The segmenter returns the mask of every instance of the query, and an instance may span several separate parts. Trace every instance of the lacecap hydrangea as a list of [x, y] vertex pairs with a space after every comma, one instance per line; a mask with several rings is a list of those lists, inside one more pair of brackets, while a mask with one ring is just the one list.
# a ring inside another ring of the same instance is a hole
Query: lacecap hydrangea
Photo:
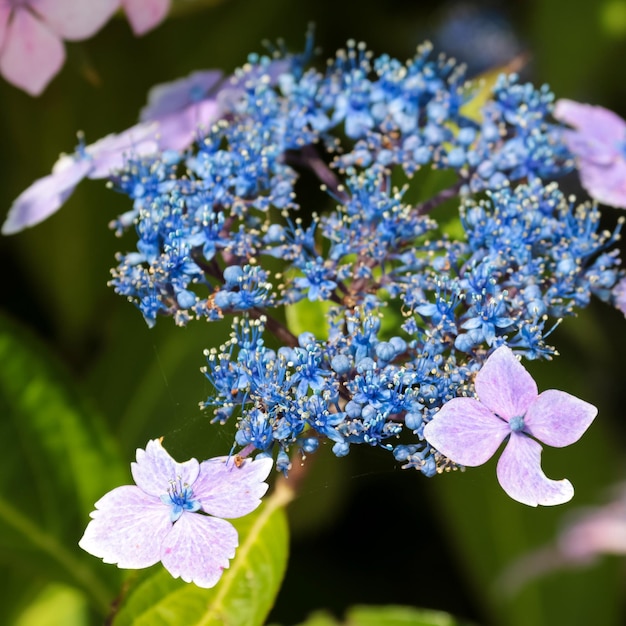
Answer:
[[[622, 222], [611, 233], [601, 229], [599, 208], [564, 195], [555, 180], [575, 166], [561, 127], [552, 117], [553, 93], [504, 74], [489, 84], [467, 82], [463, 67], [425, 44], [405, 63], [385, 55], [375, 57], [364, 45], [351, 42], [324, 65], [316, 64], [310, 40], [305, 54], [251, 55], [244, 66], [199, 94], [190, 83], [176, 83], [178, 115], [201, 102], [212, 102], [211, 117], [183, 141], [158, 144], [158, 129], [147, 151], [127, 151], [125, 168], [109, 172], [109, 184], [132, 201], [111, 227], [136, 235], [136, 248], [119, 254], [110, 285], [138, 307], [150, 327], [167, 315], [183, 326], [194, 319], [231, 320], [233, 333], [225, 345], [208, 347], [204, 371], [214, 390], [202, 403], [216, 422], [237, 421], [233, 451], [243, 458], [251, 454], [275, 457], [277, 469], [287, 473], [294, 458], [304, 457], [328, 441], [337, 456], [347, 455], [353, 445], [364, 444], [389, 452], [402, 467], [416, 469], [429, 476], [458, 465], [431, 444], [423, 430], [451, 399], [474, 395], [474, 379], [493, 352], [504, 346], [525, 359], [551, 359], [557, 351], [546, 339], [557, 323], [588, 305], [593, 295], [614, 306], [614, 289], [624, 275], [615, 245]], [[155, 98], [167, 98], [169, 89], [163, 87]]]

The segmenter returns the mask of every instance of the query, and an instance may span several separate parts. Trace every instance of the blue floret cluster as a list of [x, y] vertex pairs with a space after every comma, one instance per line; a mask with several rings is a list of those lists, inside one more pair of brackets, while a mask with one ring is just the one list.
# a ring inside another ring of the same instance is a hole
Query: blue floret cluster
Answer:
[[[226, 113], [189, 150], [130, 161], [126, 170], [112, 177], [112, 186], [132, 198], [132, 209], [113, 222], [115, 230], [136, 232], [136, 249], [120, 255], [111, 282], [115, 290], [135, 303], [150, 326], [161, 316], [172, 316], [181, 326], [195, 319], [232, 321], [232, 335], [225, 345], [208, 349], [205, 373], [215, 390], [202, 405], [212, 410], [216, 421], [237, 420], [235, 448], [243, 457], [253, 452], [275, 456], [278, 469], [287, 472], [295, 454], [308, 455], [329, 441], [335, 455], [345, 456], [356, 443], [389, 450], [397, 462], [430, 476], [453, 465], [424, 440], [423, 428], [448, 399], [471, 393], [473, 378], [490, 352], [504, 344], [527, 359], [550, 358], [557, 352], [545, 340], [557, 323], [589, 304], [592, 294], [612, 305], [614, 287], [624, 275], [615, 245], [621, 224], [611, 233], [600, 227], [600, 211], [589, 203], [579, 205], [561, 192], [555, 180], [574, 166], [551, 112], [553, 93], [505, 75], [489, 86], [467, 81], [462, 67], [423, 44], [406, 64], [385, 55], [376, 58], [362, 45], [351, 42], [320, 70], [307, 55], [251, 56], [217, 94]], [[294, 321], [304, 305], [319, 320], [304, 332]], [[317, 180], [313, 194], [303, 180]]]

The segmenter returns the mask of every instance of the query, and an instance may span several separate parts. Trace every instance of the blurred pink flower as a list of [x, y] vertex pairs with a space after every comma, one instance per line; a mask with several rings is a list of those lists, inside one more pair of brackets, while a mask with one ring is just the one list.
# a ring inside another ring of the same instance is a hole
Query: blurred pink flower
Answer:
[[498, 578], [497, 585], [506, 595], [515, 595], [529, 582], [557, 570], [586, 567], [591, 565], [604, 555], [626, 556], [626, 483], [620, 483], [613, 488], [613, 497], [604, 505], [577, 509], [571, 512], [553, 543], [542, 546], [523, 555], [508, 566]]
[[557, 547], [565, 563], [585, 565], [593, 562], [602, 555], [626, 555], [626, 484], [620, 484], [614, 490], [614, 498], [602, 506], [591, 507], [577, 511], [560, 533], [557, 539]]
[[107, 21], [119, 6], [119, 0], [92, 0], [88, 2], [81, 0], [7, 0], [0, 5], [0, 72], [6, 80], [34, 96], [39, 95], [64, 63], [65, 55], [63, 40], [80, 40], [91, 36]]
[[171, 0], [120, 0], [122, 7], [126, 14], [128, 20], [135, 35], [139, 36], [144, 34], [159, 24], [166, 16], [170, 8]]
[[169, 9], [171, 0], [4, 0], [0, 5], [0, 73], [7, 81], [34, 96], [41, 94], [51, 80], [60, 70], [65, 60], [64, 40], [72, 41], [86, 39], [96, 33], [120, 7], [124, 9], [134, 34], [141, 35], [153, 28], [164, 19]]
[[593, 199], [607, 205], [620, 208], [626, 208], [626, 121], [613, 112], [603, 107], [580, 103], [565, 99], [560, 99], [556, 103], [553, 115], [558, 120], [571, 126], [574, 130], [565, 130], [563, 136], [566, 144], [576, 158], [581, 184]]

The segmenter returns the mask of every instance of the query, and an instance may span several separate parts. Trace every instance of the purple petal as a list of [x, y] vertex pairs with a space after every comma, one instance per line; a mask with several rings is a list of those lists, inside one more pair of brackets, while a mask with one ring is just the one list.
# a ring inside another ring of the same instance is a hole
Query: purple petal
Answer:
[[224, 569], [229, 568], [229, 559], [233, 558], [238, 544], [238, 535], [236, 529], [227, 521], [195, 513], [183, 513], [163, 542], [161, 560], [164, 566], [174, 578], [181, 577], [183, 581], [195, 583], [199, 587], [208, 588], [212, 587], [219, 581]]
[[77, 40], [89, 38], [106, 23], [119, 6], [119, 0], [100, 0], [88, 2], [84, 0], [37, 0], [33, 4], [37, 13], [41, 15], [52, 30], [64, 38], [70, 40]]
[[121, 2], [134, 34], [139, 37], [155, 27], [165, 18], [170, 7], [171, 0], [121, 0]]
[[149, 90], [147, 104], [140, 112], [140, 121], [151, 121], [179, 111], [205, 98], [211, 89], [219, 83], [223, 75], [221, 71], [215, 70], [195, 71], [188, 76], [174, 81], [155, 85]]
[[613, 296], [615, 300], [615, 304], [616, 308], [622, 312], [626, 317], [626, 278], [622, 278], [613, 289]]
[[578, 157], [587, 161], [591, 161], [597, 165], [606, 166], [611, 166], [619, 154], [616, 143], [608, 144], [593, 138], [578, 131], [568, 130], [562, 130], [562, 137], [565, 143], [571, 152]]
[[88, 160], [77, 160], [71, 157], [63, 157], [59, 163], [63, 162], [66, 165], [51, 174], [36, 181], [16, 198], [11, 207], [2, 228], [2, 234], [7, 235], [16, 233], [28, 227], [36, 225], [57, 211], [65, 202], [73, 192], [76, 186], [88, 173], [93, 164]]
[[272, 458], [263, 458], [256, 460], [246, 459], [241, 466], [237, 467], [233, 459], [228, 457], [217, 457], [201, 463], [199, 476], [193, 487], [194, 497], [200, 501], [204, 511], [218, 517], [235, 518], [246, 515], [258, 507], [261, 502], [260, 498], [266, 493], [268, 486], [264, 481], [268, 476], [273, 466]]
[[492, 457], [504, 439], [511, 432], [508, 424], [494, 415], [491, 411], [477, 400], [470, 398], [454, 398], [446, 403], [430, 422], [424, 428], [424, 436], [430, 445], [456, 463], [467, 466], [477, 466], [483, 464]]
[[6, 35], [0, 58], [0, 71], [6, 80], [34, 96], [39, 95], [61, 68], [65, 60], [65, 51], [61, 39], [27, 10], [18, 6], [14, 11], [12, 20], [7, 29]]
[[622, 140], [626, 134], [626, 121], [613, 112], [603, 107], [580, 103], [566, 99], [559, 99], [556, 103], [553, 114], [556, 119], [576, 128], [589, 138], [612, 146], [616, 140]]
[[144, 568], [154, 564], [160, 560], [162, 543], [172, 527], [169, 508], [159, 500], [148, 496], [136, 486], [121, 486], [104, 495], [95, 505], [96, 509], [91, 514], [92, 518], [79, 542], [80, 547], [91, 554], [100, 558], [106, 563], [113, 563], [122, 568]]
[[157, 497], [167, 493], [172, 480], [188, 485], [193, 485], [199, 473], [199, 462], [193, 458], [183, 463], [176, 462], [162, 446], [160, 440], [150, 440], [145, 449], [137, 449], [137, 463], [131, 463], [131, 472], [138, 487], [148, 494]]
[[184, 150], [205, 133], [213, 123], [219, 119], [222, 114], [223, 108], [216, 100], [210, 99], [189, 106], [181, 111], [164, 116], [158, 120], [159, 128], [159, 144], [162, 149]]
[[510, 439], [497, 464], [497, 476], [502, 487], [509, 496], [517, 501], [530, 506], [542, 505], [547, 506], [562, 504], [569, 501], [573, 497], [574, 491], [572, 484], [566, 479], [555, 481], [547, 478], [541, 468], [541, 457], [542, 449], [540, 444], [521, 432], [512, 432]]
[[602, 506], [581, 510], [577, 518], [571, 520], [558, 537], [558, 543], [559, 551], [566, 556], [568, 560], [575, 562], [589, 562], [599, 555], [606, 554], [626, 555], [626, 502], [623, 497]]
[[88, 146], [75, 154], [62, 156], [55, 164], [51, 174], [36, 181], [15, 200], [2, 227], [2, 234], [6, 235], [13, 234], [42, 221], [57, 211], [70, 196], [79, 182], [87, 176], [91, 178], [100, 178], [108, 176], [111, 172], [124, 166], [127, 158], [155, 154], [158, 150], [158, 123], [139, 124], [119, 134], [111, 134]]
[[89, 177], [93, 179], [107, 177], [112, 171], [123, 168], [129, 158], [156, 154], [159, 149], [159, 126], [155, 123], [145, 123], [135, 125], [120, 133], [108, 135], [92, 144], [85, 147], [85, 152], [93, 159], [94, 165]]
[[511, 349], [505, 346], [501, 346], [492, 353], [476, 376], [475, 383], [476, 392], [480, 401], [495, 413], [507, 421], [516, 416], [523, 416], [531, 403], [537, 396], [538, 392], [536, 384], [532, 377], [517, 359]]
[[559, 539], [559, 550], [574, 562], [589, 562], [600, 555], [609, 554], [626, 555], [626, 522], [622, 511], [622, 517], [598, 514], [592, 517], [587, 518], [562, 533]]
[[600, 165], [595, 162], [583, 158], [579, 159], [578, 168], [582, 186], [598, 202], [618, 208], [626, 208], [626, 158], [622, 156], [613, 159], [610, 166]]
[[7, 5], [0, 5], [0, 49], [2, 48], [7, 31], [8, 24], [10, 15], [13, 9]]
[[545, 444], [556, 447], [562, 447], [570, 445], [578, 440], [590, 425], [598, 412], [596, 407], [566, 392], [555, 390], [548, 390], [541, 393], [529, 407], [524, 420], [527, 432]]

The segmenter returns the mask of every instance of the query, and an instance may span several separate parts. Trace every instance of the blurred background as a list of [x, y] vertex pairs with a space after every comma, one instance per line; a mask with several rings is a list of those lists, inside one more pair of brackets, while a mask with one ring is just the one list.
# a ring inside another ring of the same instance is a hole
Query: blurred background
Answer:
[[[352, 604], [402, 604], [448, 611], [467, 621], [486, 626], [626, 624], [626, 561], [616, 556], [602, 557], [589, 566], [555, 570], [511, 592], [502, 587], [502, 574], [516, 559], [554, 540], [563, 524], [579, 507], [600, 504], [607, 498], [607, 487], [625, 479], [626, 325], [623, 315], [597, 302], [575, 319], [566, 320], [551, 336], [562, 356], [554, 362], [528, 365], [540, 387], [567, 390], [600, 407], [599, 417], [582, 440], [566, 450], [545, 450], [543, 467], [551, 478], [569, 477], [577, 489], [573, 502], [559, 508], [534, 510], [509, 500], [496, 483], [494, 460], [481, 468], [428, 479], [415, 472], [403, 471], [384, 452], [358, 449], [342, 460], [323, 450], [310, 459], [310, 473], [291, 509], [292, 543], [287, 576], [269, 620], [277, 624], [296, 624], [316, 609], [326, 609], [338, 617]], [[207, 67], [232, 72], [252, 52], [263, 52], [263, 42], [282, 39], [292, 52], [303, 49], [308, 23], [314, 22], [321, 62], [349, 39], [364, 40], [375, 54], [387, 53], [404, 60], [427, 38], [441, 51], [466, 62], [471, 75], [527, 54], [524, 79], [550, 84], [557, 96], [603, 105], [626, 117], [626, 0], [550, 0], [491, 2], [298, 0], [179, 0], [171, 17], [144, 38], [134, 38], [125, 19], [115, 19], [89, 41], [67, 44], [68, 62], [39, 99], [0, 81], [0, 215], [3, 219], [15, 197], [37, 178], [47, 174], [61, 151], [72, 152], [80, 129], [89, 143], [134, 124], [151, 86]], [[164, 435], [170, 451], [180, 460], [228, 453], [233, 430], [210, 425], [210, 416], [197, 407], [211, 391], [199, 369], [204, 363], [203, 350], [225, 340], [229, 329], [197, 321], [181, 329], [165, 318], [149, 330], [138, 311], [106, 286], [116, 251], [127, 248], [107, 227], [110, 220], [129, 208], [128, 199], [106, 189], [101, 180], [84, 182], [58, 214], [31, 230], [0, 240], [2, 329], [9, 336], [32, 337], [31, 348], [80, 400], [81, 411], [94, 425], [94, 436], [110, 443], [111, 455], [126, 468], [148, 439]], [[67, 552], [115, 586], [118, 572], [75, 548], [87, 520], [88, 507], [73, 513], [69, 522], [54, 518], [55, 496], [50, 497], [22, 415], [5, 399], [0, 404], [0, 500], [12, 503], [24, 516], [16, 519], [0, 501], [0, 565], [6, 585], [0, 591], [0, 624], [100, 624], [103, 618], [69, 580], [20, 544], [19, 534], [31, 521], [44, 527], [64, 525]], [[100, 492], [129, 480], [128, 469], [99, 479]], [[562, 183], [572, 193], [580, 192], [575, 174]], [[607, 228], [616, 222], [618, 210], [605, 210]]]

